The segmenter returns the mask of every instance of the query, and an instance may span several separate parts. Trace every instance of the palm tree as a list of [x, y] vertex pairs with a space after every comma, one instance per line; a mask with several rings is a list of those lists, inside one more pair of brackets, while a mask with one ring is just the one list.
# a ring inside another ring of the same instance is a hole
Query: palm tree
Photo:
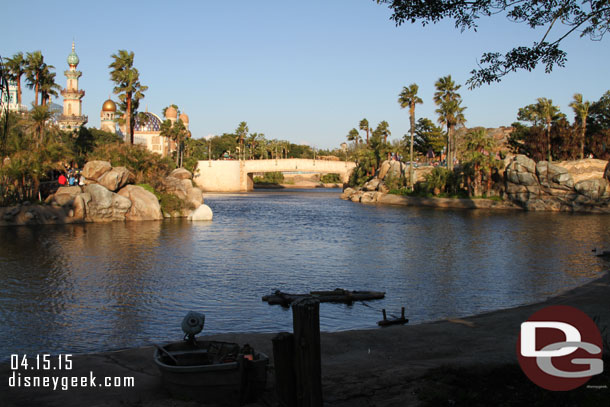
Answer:
[[574, 100], [569, 105], [573, 110], [575, 114], [575, 120], [576, 122], [580, 121], [581, 138], [580, 151], [580, 159], [584, 159], [584, 151], [585, 137], [587, 122], [587, 118], [591, 104], [589, 101], [583, 101], [583, 97], [581, 93], [577, 93], [573, 95]]
[[389, 126], [388, 122], [384, 120], [385, 121], [381, 121], [375, 131], [377, 132], [378, 131], [381, 136], [382, 136], [384, 140], [384, 144], [387, 144], [387, 139], [391, 134], [390, 129], [389, 131]]
[[12, 58], [8, 58], [5, 65], [8, 69], [10, 73], [10, 78], [17, 82], [17, 101], [18, 105], [22, 105], [22, 99], [21, 78], [26, 72], [27, 62], [22, 52], [17, 52], [19, 53], [14, 54]]
[[495, 164], [494, 151], [496, 147], [495, 140], [488, 136], [484, 128], [480, 127], [471, 130], [466, 136], [466, 164], [472, 168], [472, 174], [474, 178], [473, 196], [481, 196], [482, 180], [482, 176], [483, 172], [488, 173], [487, 178], [488, 190], [491, 186], [491, 182], [492, 172]]
[[249, 130], [246, 122], [244, 121], [243, 121], [239, 123], [238, 127], [235, 131], [236, 141], [239, 144], [240, 148], [240, 158], [244, 151], [244, 141], [247, 135]]
[[413, 186], [414, 182], [413, 164], [414, 158], [414, 152], [413, 148], [414, 144], [415, 124], [415, 104], [423, 104], [423, 100], [417, 96], [418, 88], [417, 84], [413, 83], [408, 87], [403, 87], [402, 91], [399, 95], [398, 102], [402, 108], [409, 107], [410, 121], [410, 164], [409, 168], [410, 178], [410, 185]]
[[35, 93], [34, 106], [38, 106], [38, 96], [40, 89], [40, 83], [41, 75], [45, 69], [46, 64], [44, 62], [44, 58], [41, 51], [35, 51], [31, 53], [27, 53], [26, 62], [26, 77], [27, 85], [29, 89], [34, 89]]
[[465, 122], [463, 112], [466, 108], [461, 106], [461, 96], [457, 91], [462, 86], [455, 84], [450, 75], [438, 79], [435, 85], [437, 90], [434, 95], [434, 101], [439, 107], [436, 111], [439, 115], [439, 123], [447, 125], [447, 168], [452, 170], [457, 150], [456, 145], [454, 131], [456, 126]]
[[30, 113], [29, 118], [29, 127], [32, 129], [36, 139], [36, 147], [39, 148], [43, 144], [44, 134], [47, 126], [47, 122], [52, 118], [52, 113], [49, 111], [48, 106], [38, 106], [34, 105]]
[[349, 141], [353, 141], [357, 147], [360, 139], [360, 136], [358, 130], [355, 128], [354, 128], [350, 130], [347, 136], [347, 140]]
[[58, 97], [58, 90], [60, 90], [60, 86], [57, 84], [55, 82], [56, 73], [50, 71], [51, 66], [45, 66], [40, 76], [40, 84], [39, 89], [41, 93], [41, 105], [46, 106], [50, 101], [51, 96]]
[[551, 162], [552, 160], [551, 147], [551, 139], [550, 135], [551, 131], [551, 125], [553, 118], [557, 116], [559, 112], [559, 108], [556, 106], [554, 106], [552, 100], [543, 97], [537, 99], [537, 110], [542, 118], [544, 118], [546, 124], [547, 144], [548, 161]]
[[138, 101], [144, 97], [143, 93], [149, 88], [141, 84], [139, 80], [139, 73], [137, 69], [133, 67], [134, 53], [123, 50], [119, 50], [117, 54], [110, 55], [114, 60], [109, 66], [111, 70], [110, 75], [111, 79], [116, 85], [113, 90], [115, 94], [119, 95], [119, 99], [126, 104], [125, 117], [126, 129], [130, 143], [134, 144], [133, 128], [134, 124], [132, 118], [135, 113], [136, 108], [133, 101]]
[[368, 146], [369, 142], [369, 135], [370, 129], [368, 120], [365, 118], [364, 118], [360, 121], [359, 125], [359, 129], [366, 132], [366, 143]]

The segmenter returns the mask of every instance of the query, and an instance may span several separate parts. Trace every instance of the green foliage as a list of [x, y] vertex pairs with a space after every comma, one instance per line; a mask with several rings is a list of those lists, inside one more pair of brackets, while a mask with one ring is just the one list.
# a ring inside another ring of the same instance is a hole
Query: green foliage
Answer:
[[415, 130], [414, 149], [424, 155], [431, 149], [438, 156], [446, 145], [446, 136], [442, 129], [434, 124], [429, 118], [420, 118], [417, 122]]
[[325, 174], [320, 177], [320, 181], [323, 183], [341, 183], [341, 180], [339, 174], [333, 173], [328, 173], [330, 174]]
[[157, 154], [148, 151], [145, 147], [137, 145], [121, 144], [113, 144], [99, 145], [89, 156], [89, 160], [100, 160], [109, 161], [114, 166], [123, 166], [127, 168], [135, 175], [137, 183], [150, 183], [155, 189], [159, 186], [161, 181], [169, 172], [175, 168], [175, 163], [169, 158], [164, 158]]
[[186, 203], [175, 195], [167, 193], [158, 193], [159, 201], [161, 208], [164, 212], [172, 214], [176, 212], [180, 212], [186, 209]]
[[281, 172], [267, 172], [269, 173], [265, 173], [263, 177], [254, 177], [254, 183], [259, 184], [279, 184], [283, 183], [284, 179], [283, 173]]
[[[471, 71], [471, 77], [467, 82], [471, 88], [499, 81], [506, 74], [519, 70], [532, 71], [539, 63], [544, 64], [547, 74], [556, 66], [564, 67], [567, 53], [559, 48], [560, 43], [575, 30], [581, 37], [587, 36], [593, 40], [600, 40], [608, 30], [610, 23], [610, 9], [606, 0], [584, 1], [571, 0], [561, 1], [497, 1], [481, 0], [467, 1], [439, 0], [422, 2], [403, 0], [375, 0], [379, 3], [387, 4], [393, 13], [391, 18], [397, 24], [420, 22], [424, 25], [453, 19], [455, 27], [461, 30], [477, 30], [477, 22], [486, 17], [490, 18], [501, 15], [514, 22], [525, 22], [529, 27], [535, 29], [541, 27], [546, 31], [541, 41], [537, 39], [531, 46], [517, 46], [503, 55], [497, 52], [485, 52], [479, 60], [479, 68]], [[551, 31], [555, 24], [555, 30]]]

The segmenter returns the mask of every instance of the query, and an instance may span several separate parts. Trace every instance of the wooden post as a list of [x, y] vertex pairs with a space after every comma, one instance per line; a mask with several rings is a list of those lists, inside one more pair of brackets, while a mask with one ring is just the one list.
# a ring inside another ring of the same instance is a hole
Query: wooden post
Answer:
[[293, 313], [293, 322], [295, 353], [295, 360], [297, 403], [297, 407], [322, 407], [321, 360], [319, 317], [319, 300], [309, 297], [294, 301], [292, 305]]
[[272, 339], [275, 374], [276, 392], [280, 407], [291, 407], [296, 406], [296, 382], [294, 366], [294, 335], [287, 332], [283, 332], [278, 334]]

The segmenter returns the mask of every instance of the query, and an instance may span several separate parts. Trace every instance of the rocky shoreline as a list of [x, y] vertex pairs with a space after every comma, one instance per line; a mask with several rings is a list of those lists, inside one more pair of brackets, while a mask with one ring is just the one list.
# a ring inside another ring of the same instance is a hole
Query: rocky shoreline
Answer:
[[[565, 162], [550, 163], [543, 161], [536, 163], [522, 154], [506, 159], [503, 177], [499, 184], [498, 196], [502, 199], [472, 199], [406, 196], [390, 194], [386, 183], [388, 179], [407, 175], [408, 168], [405, 164], [395, 161], [385, 161], [381, 166], [376, 176], [359, 188], [345, 188], [340, 199], [367, 204], [383, 204], [409, 206], [420, 206], [438, 208], [485, 209], [568, 212], [601, 213], [610, 213], [610, 163], [603, 160], [589, 159]], [[416, 182], [423, 182], [426, 174], [430, 172], [431, 167], [424, 170], [416, 169]]]
[[183, 202], [184, 210], [169, 212], [163, 211], [157, 196], [142, 186], [133, 185], [135, 176], [125, 167], [112, 167], [110, 163], [105, 161], [90, 161], [83, 168], [84, 185], [60, 187], [55, 193], [47, 197], [43, 205], [27, 202], [10, 207], [0, 208], [0, 226], [48, 224], [60, 224], [123, 221], [157, 221], [169, 217], [187, 217], [192, 220], [211, 220], [213, 216], [211, 209], [204, 203], [202, 191], [193, 185], [191, 173], [183, 168], [176, 169], [162, 180], [163, 192], [174, 196]]

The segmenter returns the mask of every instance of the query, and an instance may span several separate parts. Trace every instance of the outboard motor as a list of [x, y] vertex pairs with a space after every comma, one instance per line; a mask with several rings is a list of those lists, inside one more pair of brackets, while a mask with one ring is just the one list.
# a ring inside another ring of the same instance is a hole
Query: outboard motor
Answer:
[[195, 335], [201, 332], [203, 329], [205, 321], [205, 315], [201, 313], [190, 311], [184, 318], [182, 322], [181, 327], [184, 333], [184, 340], [195, 347], [196, 345]]

